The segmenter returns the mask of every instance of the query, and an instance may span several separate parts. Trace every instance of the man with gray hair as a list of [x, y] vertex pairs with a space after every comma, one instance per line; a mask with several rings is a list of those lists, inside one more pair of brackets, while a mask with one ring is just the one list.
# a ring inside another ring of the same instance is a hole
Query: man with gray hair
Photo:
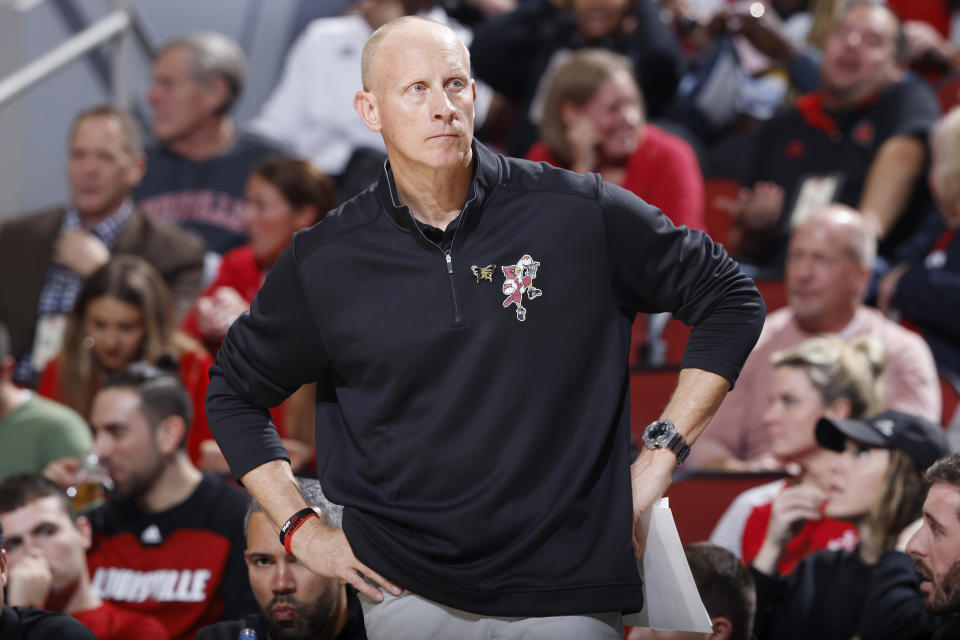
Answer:
[[[197, 640], [235, 640], [243, 628], [254, 629], [257, 638], [271, 638], [277, 640], [343, 640], [366, 639], [361, 605], [354, 589], [342, 580], [316, 575], [285, 550], [257, 502], [252, 500], [244, 519], [245, 555], [252, 591], [262, 612], [238, 620], [221, 622], [200, 630]], [[343, 507], [331, 503], [323, 493], [318, 480], [297, 477], [297, 484], [306, 501], [329, 527], [341, 528]]]
[[[941, 400], [936, 369], [930, 349], [920, 336], [887, 319], [876, 309], [865, 306], [862, 302], [870, 277], [877, 244], [864, 217], [845, 205], [830, 205], [814, 213], [793, 231], [788, 248], [785, 278], [789, 305], [768, 315], [759, 341], [744, 366], [738, 386], [729, 395], [690, 457], [691, 468], [716, 468], [737, 471], [771, 470], [781, 465], [769, 453], [769, 436], [762, 422], [768, 399], [772, 369], [771, 354], [822, 333], [834, 333], [846, 338], [863, 335], [874, 335], [885, 347], [887, 362], [884, 377], [887, 408], [919, 415], [933, 422], [940, 421]], [[726, 540], [711, 539], [738, 553]]]
[[240, 47], [227, 37], [215, 32], [197, 32], [173, 40], [164, 46], [154, 61], [152, 83], [147, 97], [153, 111], [153, 133], [158, 143], [148, 153], [147, 171], [135, 194], [140, 205], [149, 213], [167, 222], [191, 229], [204, 238], [208, 251], [221, 254], [245, 241], [242, 221], [245, 183], [253, 168], [269, 155], [281, 152], [281, 148], [268, 139], [237, 129], [229, 115], [242, 93], [246, 77], [246, 64]]
[[132, 204], [131, 193], [143, 175], [145, 164], [140, 126], [129, 113], [110, 105], [99, 105], [77, 113], [68, 140], [66, 160], [71, 199], [69, 205], [18, 216], [0, 222], [0, 272], [6, 276], [0, 291], [0, 321], [6, 324], [10, 333], [12, 355], [18, 360], [14, 381], [23, 386], [34, 386], [47, 361], [57, 354], [68, 315], [85, 279], [108, 261], [113, 254], [138, 255], [156, 268], [170, 288], [179, 317], [184, 315], [201, 291], [204, 249], [201, 242], [189, 233], [154, 219]]

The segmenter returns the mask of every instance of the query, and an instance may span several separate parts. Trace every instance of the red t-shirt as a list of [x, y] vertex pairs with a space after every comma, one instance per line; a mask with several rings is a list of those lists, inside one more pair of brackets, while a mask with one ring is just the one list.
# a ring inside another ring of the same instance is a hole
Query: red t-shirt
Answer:
[[[796, 536], [788, 542], [777, 564], [777, 570], [783, 576], [789, 575], [800, 561], [814, 552], [822, 550], [854, 550], [859, 539], [856, 527], [848, 522], [824, 518], [816, 521], [808, 521]], [[773, 505], [769, 503], [754, 508], [746, 522], [742, 538], [742, 557], [744, 564], [749, 565], [758, 553], [765, 537]]]
[[170, 636], [163, 624], [151, 616], [121, 609], [105, 602], [99, 607], [72, 615], [92, 631], [99, 640], [169, 640]]
[[898, 16], [903, 21], [918, 21], [925, 22], [931, 25], [943, 36], [949, 39], [951, 12], [948, 3], [944, 0], [888, 0], [887, 4]]
[[[243, 245], [232, 250], [223, 255], [216, 278], [201, 296], [211, 296], [219, 287], [230, 287], [234, 289], [249, 303], [256, 295], [263, 281], [264, 273], [257, 263], [250, 245]], [[186, 316], [181, 326], [182, 330], [204, 344], [214, 356], [220, 347], [220, 341], [212, 341], [202, 334], [198, 325], [195, 305]]]
[[[706, 231], [704, 182], [695, 153], [687, 142], [653, 125], [647, 124], [644, 129], [642, 142], [628, 160], [626, 176], [622, 187], [662, 210], [675, 224]], [[531, 147], [526, 156], [528, 160], [547, 162], [556, 166], [562, 166], [550, 152], [542, 141], [538, 141]]]
[[[215, 280], [210, 284], [201, 297], [210, 296], [220, 287], [233, 287], [248, 303], [252, 302], [263, 282], [265, 273], [257, 262], [250, 245], [242, 245], [224, 254]], [[180, 329], [200, 342], [215, 356], [220, 347], [221, 341], [211, 340], [201, 333], [198, 323], [195, 304], [187, 314]], [[286, 402], [269, 410], [274, 424], [281, 437], [285, 437], [284, 419], [286, 411]], [[212, 437], [206, 428], [204, 437]]]

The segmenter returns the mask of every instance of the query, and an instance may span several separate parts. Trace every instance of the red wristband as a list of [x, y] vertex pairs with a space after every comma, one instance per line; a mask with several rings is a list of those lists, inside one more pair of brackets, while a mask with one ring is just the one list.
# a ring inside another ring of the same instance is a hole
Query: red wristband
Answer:
[[314, 509], [307, 507], [297, 512], [286, 521], [281, 528], [279, 534], [280, 540], [288, 554], [293, 555], [291, 544], [293, 534], [310, 516], [319, 517]]

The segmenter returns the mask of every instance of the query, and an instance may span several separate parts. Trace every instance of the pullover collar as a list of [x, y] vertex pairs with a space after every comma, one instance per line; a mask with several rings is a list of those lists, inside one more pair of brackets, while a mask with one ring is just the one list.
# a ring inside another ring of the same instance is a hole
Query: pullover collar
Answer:
[[[478, 219], [476, 215], [467, 215], [471, 212], [482, 210], [483, 204], [501, 180], [502, 166], [495, 153], [475, 140], [472, 144], [473, 156], [473, 175], [467, 197], [460, 214], [451, 225], [462, 227], [475, 225]], [[378, 201], [399, 226], [415, 234], [420, 234], [416, 221], [408, 207], [400, 203], [395, 184], [389, 159], [384, 162], [375, 190]], [[469, 225], [465, 224], [468, 217], [472, 220]]]

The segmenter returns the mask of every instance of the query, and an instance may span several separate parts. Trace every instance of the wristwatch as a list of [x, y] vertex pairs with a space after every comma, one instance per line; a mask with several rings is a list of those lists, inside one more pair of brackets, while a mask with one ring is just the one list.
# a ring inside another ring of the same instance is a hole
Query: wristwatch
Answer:
[[682, 464], [690, 453], [690, 447], [671, 421], [666, 419], [660, 419], [648, 425], [643, 432], [642, 439], [645, 446], [650, 449], [657, 449], [666, 448], [672, 451], [677, 457], [677, 467]]

